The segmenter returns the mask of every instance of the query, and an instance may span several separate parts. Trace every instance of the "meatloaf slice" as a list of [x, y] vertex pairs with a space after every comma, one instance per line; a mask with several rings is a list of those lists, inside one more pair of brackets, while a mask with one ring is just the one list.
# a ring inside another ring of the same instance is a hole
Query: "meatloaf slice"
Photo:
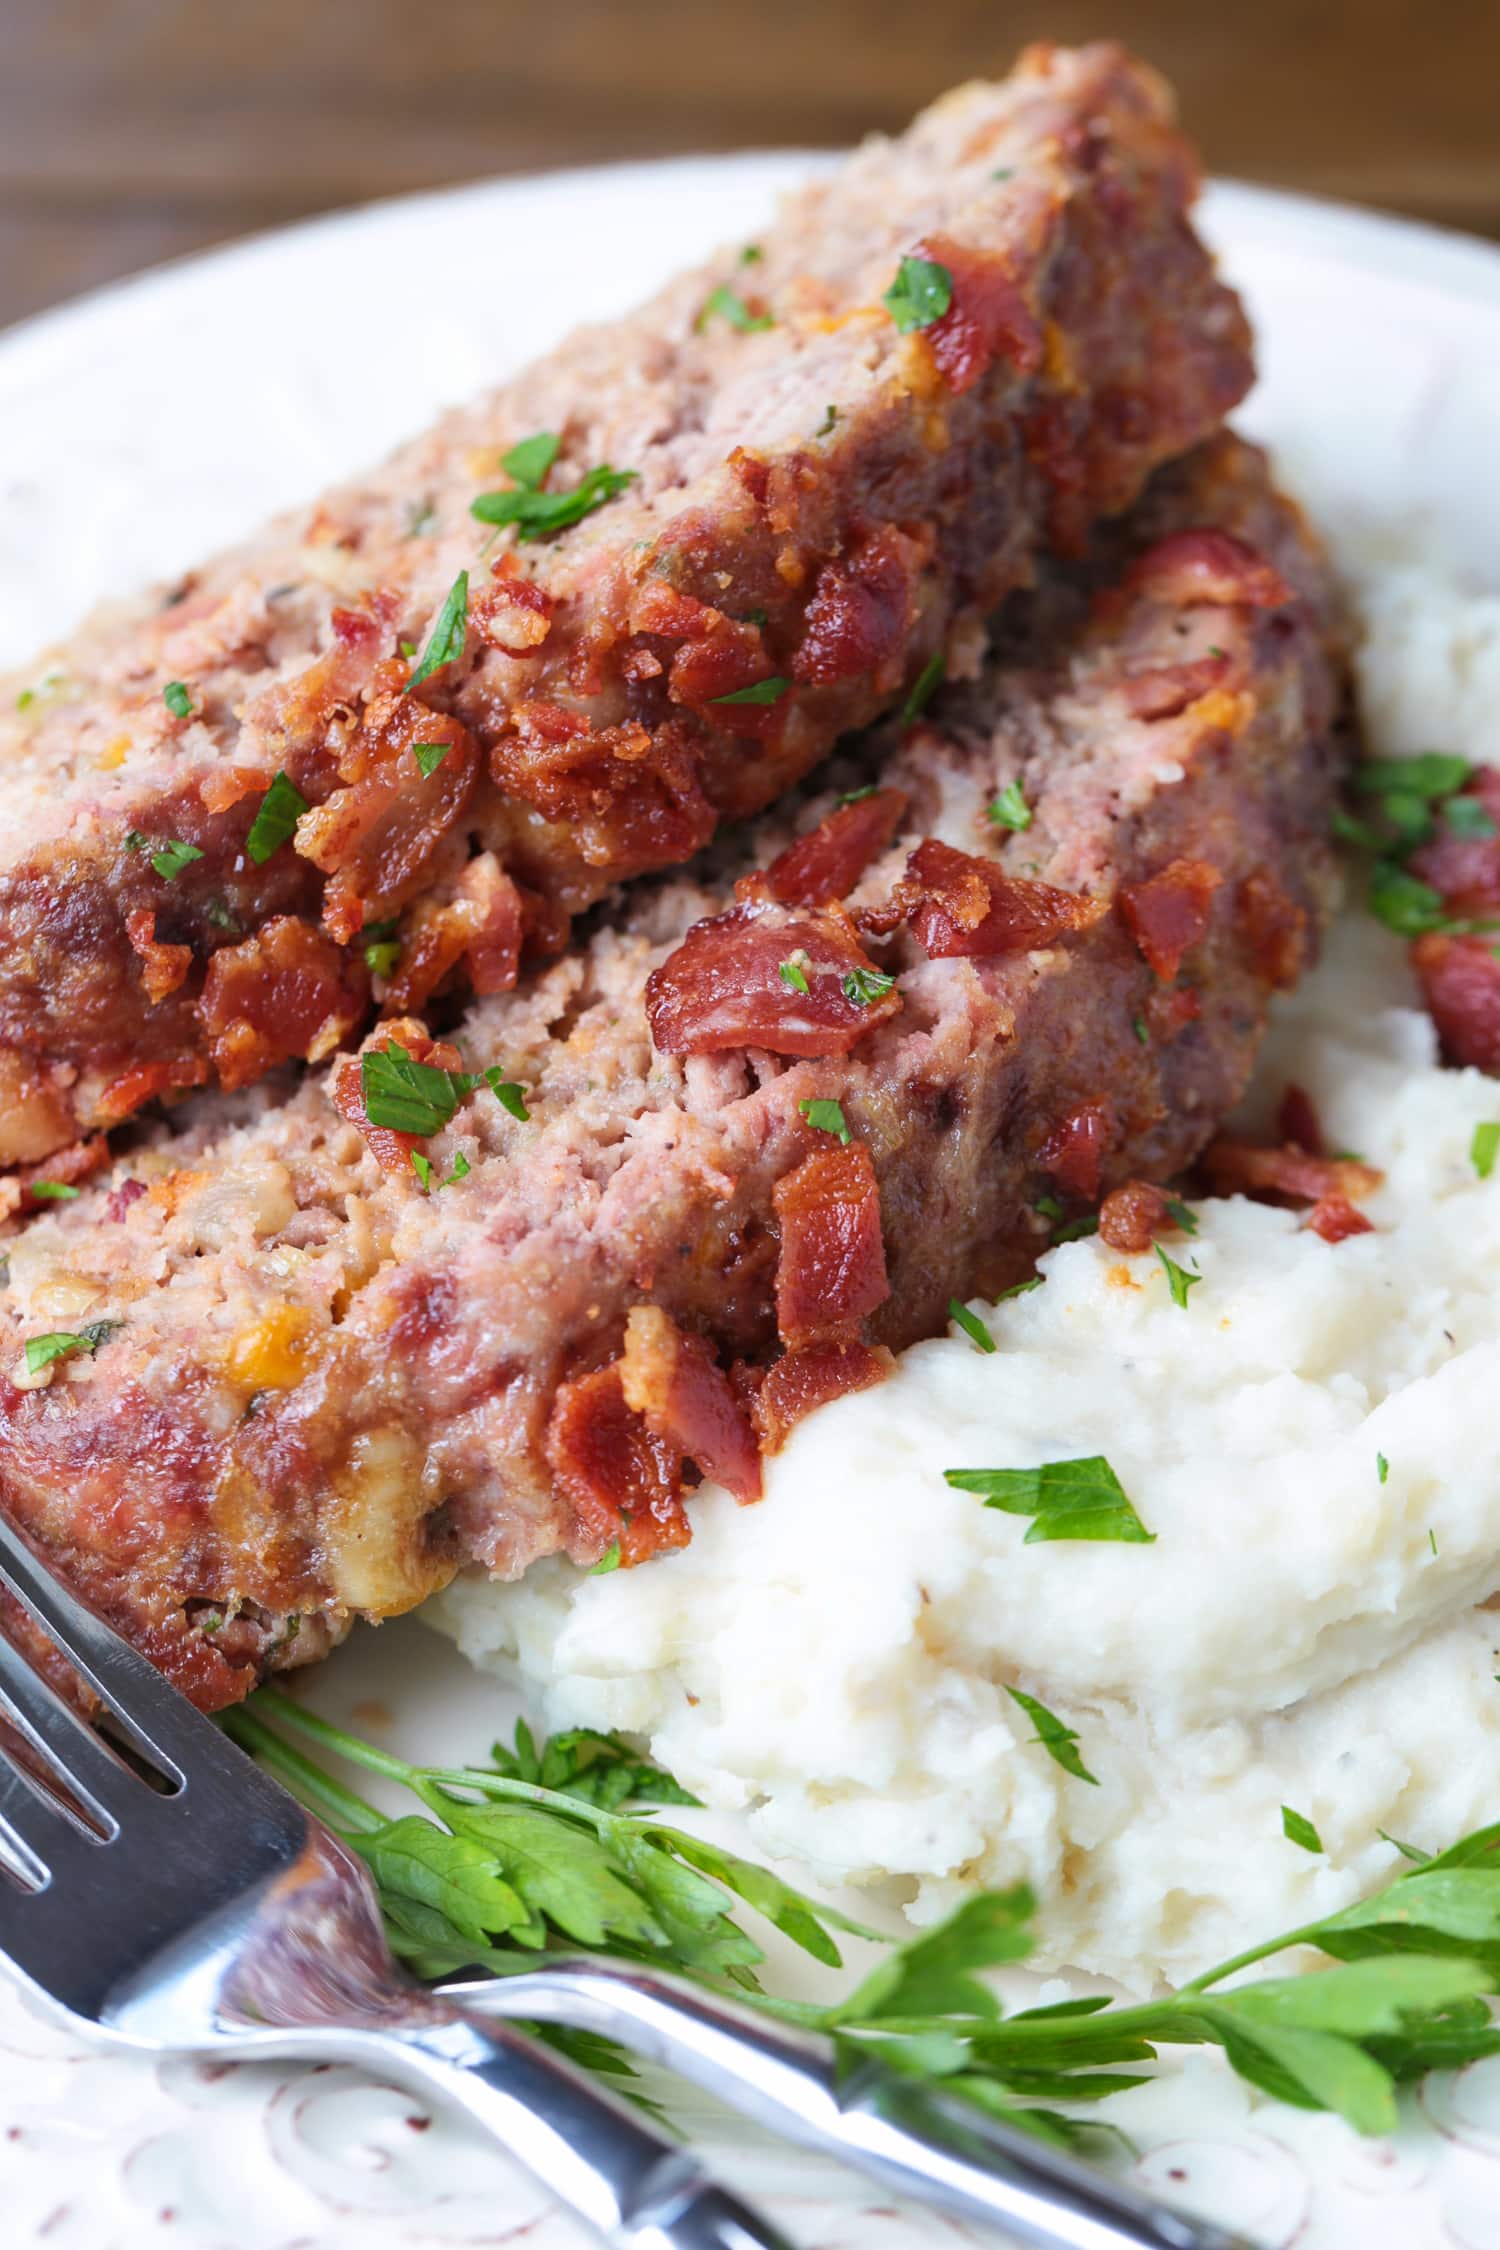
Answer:
[[232, 1089], [288, 1056], [318, 1061], [355, 1032], [376, 1000], [392, 1015], [420, 1009], [439, 985], [493, 993], [618, 878], [687, 861], [727, 818], [759, 810], [817, 763], [840, 735], [899, 703], [926, 668], [971, 650], [980, 618], [1031, 573], [1038, 550], [1077, 551], [1093, 518], [1132, 503], [1153, 468], [1211, 434], [1251, 376], [1244, 318], [1188, 224], [1196, 173], [1159, 80], [1113, 47], [1033, 51], [1004, 85], [968, 85], [793, 200], [764, 236], [678, 281], [632, 319], [582, 333], [483, 402], [450, 416], [379, 471], [185, 579], [153, 607], [84, 635], [31, 674], [4, 732], [8, 813], [0, 874], [0, 1162], [29, 1165], [164, 1094], [214, 1077]]
[[1245, 1085], [1272, 991], [1293, 981], [1314, 950], [1332, 893], [1327, 827], [1341, 762], [1341, 651], [1324, 561], [1252, 449], [1225, 437], [1160, 478], [1130, 521], [1012, 606], [982, 677], [946, 691], [914, 730], [887, 729], [844, 758], [829, 792], [759, 822], [703, 872], [635, 885], [624, 913], [506, 995], [475, 1003], [449, 1048], [405, 1020], [283, 1102], [279, 1085], [244, 1094], [232, 1130], [216, 1097], [184, 1131], [147, 1136], [108, 1176], [14, 1232], [0, 1341], [0, 1493], [7, 1511], [164, 1668], [208, 1706], [244, 1693], [263, 1667], [319, 1652], [351, 1619], [401, 1611], [470, 1562], [509, 1576], [553, 1549], [592, 1563], [619, 1541], [625, 1561], [686, 1538], [684, 1457], [750, 1497], [763, 1445], [821, 1396], [882, 1375], [886, 1351], [942, 1328], [949, 1298], [1023, 1273], [1057, 1226], [1130, 1177], [1167, 1178], [1190, 1161]]

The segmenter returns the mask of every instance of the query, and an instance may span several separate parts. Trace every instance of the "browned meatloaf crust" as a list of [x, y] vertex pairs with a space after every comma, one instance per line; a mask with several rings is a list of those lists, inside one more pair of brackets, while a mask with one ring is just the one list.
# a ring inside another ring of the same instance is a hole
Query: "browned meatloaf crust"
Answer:
[[[183, 1132], [156, 1129], [110, 1176], [14, 1232], [0, 1340], [0, 1491], [9, 1514], [174, 1677], [209, 1706], [245, 1692], [261, 1666], [317, 1653], [357, 1614], [400, 1611], [474, 1560], [506, 1576], [557, 1548], [590, 1563], [620, 1539], [627, 1560], [683, 1537], [682, 1455], [753, 1491], [755, 1448], [820, 1395], [880, 1376], [883, 1351], [942, 1328], [950, 1296], [1025, 1270], [1054, 1223], [1133, 1175], [1167, 1179], [1193, 1158], [1245, 1085], [1271, 994], [1310, 958], [1331, 900], [1327, 821], [1341, 766], [1342, 661], [1324, 561], [1254, 450], [1225, 437], [1161, 476], [1130, 522], [1012, 605], [982, 676], [947, 690], [915, 730], [885, 729], [838, 763], [836, 786], [866, 790], [842, 805], [827, 792], [753, 825], [717, 871], [636, 885], [624, 911], [511, 993], [474, 1004], [455, 1037], [464, 1067], [524, 1088], [525, 1121], [485, 1084], [458, 1101], [450, 1125], [414, 1142], [369, 1120], [354, 1058], [278, 1103], [279, 1085], [238, 1097], [243, 1121], [227, 1130], [220, 1096]], [[96, 1339], [26, 1374], [24, 1342], [56, 1330]], [[761, 1025], [759, 1045], [734, 1044], [739, 1017]], [[843, 906], [813, 900], [854, 880]]]
[[[1246, 324], [1187, 222], [1196, 176], [1161, 82], [1115, 47], [1033, 51], [1004, 84], [967, 86], [794, 199], [764, 236], [676, 282], [634, 318], [582, 333], [478, 405], [451, 415], [381, 470], [185, 579], [152, 609], [87, 633], [35, 669], [4, 731], [9, 842], [0, 876], [0, 1161], [22, 1166], [211, 1074], [232, 1089], [288, 1056], [318, 1061], [355, 1032], [376, 1000], [392, 1015], [424, 1006], [437, 986], [496, 992], [618, 878], [687, 861], [726, 817], [756, 812], [816, 764], [840, 735], [895, 706], [934, 659], [963, 664], [983, 615], [1030, 574], [1038, 550], [1077, 552], [1094, 517], [1129, 506], [1154, 467], [1210, 435], [1251, 378]], [[633, 477], [572, 527], [531, 536], [473, 521], [476, 495], [516, 493], [501, 456], [546, 431], [561, 445], [513, 461], [543, 512], [604, 469]], [[282, 839], [251, 828], [278, 771], [296, 785]], [[907, 329], [884, 300], [908, 254], [923, 260]], [[439, 627], [463, 572], [468, 595]]]

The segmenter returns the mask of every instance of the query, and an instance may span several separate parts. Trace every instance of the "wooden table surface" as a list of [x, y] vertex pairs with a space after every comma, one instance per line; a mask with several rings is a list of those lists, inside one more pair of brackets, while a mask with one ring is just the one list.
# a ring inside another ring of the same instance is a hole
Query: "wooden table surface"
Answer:
[[1264, 0], [1238, 9], [1199, 0], [1027, 0], [752, 0], [344, 0], [2, 0], [0, 21], [0, 324], [117, 275], [199, 246], [348, 202], [505, 171], [705, 149], [847, 143], [869, 127], [899, 125], [926, 97], [965, 75], [1001, 71], [1025, 39], [1122, 35], [1169, 74], [1212, 169], [1401, 210], [1451, 225], [1500, 235], [1500, 0]]

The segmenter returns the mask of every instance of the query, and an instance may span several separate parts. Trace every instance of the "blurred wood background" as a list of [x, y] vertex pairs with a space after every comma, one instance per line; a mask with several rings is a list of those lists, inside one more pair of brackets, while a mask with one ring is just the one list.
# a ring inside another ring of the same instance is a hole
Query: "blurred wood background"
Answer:
[[1170, 75], [1212, 169], [1355, 200], [1500, 235], [1500, 0], [1264, 0], [1244, 9], [1178, 0], [774, 0], [730, 7], [721, 0], [318, 0], [0, 0], [0, 324], [150, 262], [332, 206], [499, 172], [705, 149], [846, 143], [871, 126], [899, 125], [929, 95], [962, 76], [1002, 70], [1025, 39], [1122, 35]]

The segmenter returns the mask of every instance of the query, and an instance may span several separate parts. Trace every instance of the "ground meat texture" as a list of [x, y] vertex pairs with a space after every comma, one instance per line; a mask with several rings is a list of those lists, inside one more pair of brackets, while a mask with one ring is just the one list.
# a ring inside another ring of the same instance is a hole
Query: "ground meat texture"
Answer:
[[[1332, 904], [1327, 828], [1343, 765], [1341, 646], [1322, 560], [1253, 450], [1225, 437], [1172, 471], [1079, 564], [1055, 567], [998, 621], [996, 658], [977, 681], [945, 690], [915, 730], [887, 729], [845, 753], [827, 789], [761, 820], [689, 875], [644, 882], [561, 959], [473, 1007], [443, 1046], [410, 1019], [391, 1029], [412, 1058], [524, 1088], [524, 1119], [484, 1084], [430, 1080], [452, 1097], [449, 1121], [421, 1138], [368, 1117], [359, 1062], [344, 1056], [320, 1079], [203, 1097], [67, 1202], [15, 1230], [0, 1338], [0, 1497], [80, 1587], [206, 1704], [240, 1694], [259, 1670], [317, 1652], [358, 1613], [379, 1617], [410, 1606], [465, 1564], [510, 1576], [547, 1551], [632, 1562], [690, 1533], [694, 1470], [755, 1490], [754, 1454], [819, 1399], [884, 1377], [891, 1350], [945, 1326], [949, 1299], [1017, 1277], [1048, 1240], [1051, 1212], [1171, 1177], [1196, 1156], [1245, 1086], [1274, 980], [1240, 905], [1248, 881], [1270, 876], [1297, 908], [1309, 952]], [[849, 1047], [785, 1057], [754, 1045], [673, 1054], [651, 1040], [647, 989], [798, 840], [824, 827], [843, 793], [876, 783], [903, 796], [899, 824], [839, 902], [899, 1001]], [[907, 871], [931, 842], [1090, 905], [1044, 945], [966, 955], [926, 946]], [[1277, 606], [1196, 604], [1129, 566], [1180, 526], [1210, 523], [1250, 545], [1288, 581]], [[1162, 983], [1121, 909], [1122, 893], [1186, 859], [1219, 875], [1176, 974], [1197, 1008], [1158, 1038], [1147, 1011]], [[1131, 683], [1214, 647], [1221, 683], [1167, 716], [1140, 716]], [[33, 1375], [24, 1366], [28, 1336], [122, 1324]], [[1021, 830], [986, 815], [1000, 791], [1030, 812]]]
[[[1079, 552], [1093, 519], [1130, 505], [1155, 467], [1208, 436], [1251, 379], [1245, 321], [1187, 222], [1197, 176], [1160, 81], [1113, 46], [1032, 50], [1007, 82], [965, 87], [790, 202], [744, 264], [737, 244], [630, 319], [578, 335], [535, 367], [410, 445], [384, 469], [185, 578], [151, 608], [85, 633], [17, 680], [25, 704], [3, 723], [8, 805], [0, 906], [0, 1162], [23, 1163], [222, 1071], [233, 1084], [287, 1052], [247, 1001], [228, 1033], [210, 962], [272, 921], [302, 921], [359, 961], [372, 924], [403, 950], [373, 995], [396, 1010], [494, 988], [620, 878], [685, 862], [716, 830], [771, 803], [851, 731], [890, 709], [1049, 551]], [[475, 496], [515, 490], [501, 456], [544, 431], [560, 440], [543, 488], [554, 501], [605, 468], [633, 477], [573, 525], [536, 538], [473, 521]], [[902, 333], [882, 299], [908, 253], [945, 265], [953, 304], [931, 327]], [[360, 978], [333, 973], [298, 1053], [314, 1060]], [[489, 933], [461, 875], [474, 854], [491, 867]], [[253, 827], [280, 772], [281, 842]], [[462, 573], [468, 597], [437, 631]]]

